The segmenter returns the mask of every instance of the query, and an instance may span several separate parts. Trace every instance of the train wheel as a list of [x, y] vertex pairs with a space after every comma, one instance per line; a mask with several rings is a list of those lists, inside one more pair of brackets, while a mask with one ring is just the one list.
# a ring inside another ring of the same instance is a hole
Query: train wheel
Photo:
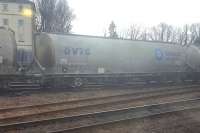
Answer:
[[83, 79], [81, 78], [74, 78], [72, 82], [71, 87], [75, 88], [79, 88], [79, 87], [83, 86]]

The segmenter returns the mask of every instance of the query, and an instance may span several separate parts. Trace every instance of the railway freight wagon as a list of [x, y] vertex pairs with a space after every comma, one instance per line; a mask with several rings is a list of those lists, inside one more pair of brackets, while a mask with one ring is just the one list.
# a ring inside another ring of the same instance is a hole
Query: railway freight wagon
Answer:
[[18, 88], [34, 86], [54, 87], [55, 86], [65, 87], [68, 85], [76, 87], [88, 83], [122, 83], [136, 81], [143, 81], [147, 82], [151, 81], [186, 80], [186, 79], [193, 80], [199, 79], [200, 65], [200, 56], [199, 47], [193, 45], [187, 46], [183, 46], [172, 44], [148, 41], [136, 41], [116, 39], [111, 39], [100, 37], [66, 34], [36, 33], [35, 28], [35, 24], [36, 10], [33, 2], [25, 0], [1, 0], [0, 3], [0, 28], [0, 88], [18, 87]]
[[[56, 84], [58, 81], [65, 83], [75, 81], [76, 86], [82, 85], [85, 80], [95, 80], [103, 82], [110, 81], [121, 82], [119, 81], [139, 79], [147, 81], [152, 80], [176, 79], [190, 77], [188, 73], [193, 76], [195, 72], [199, 71], [200, 61], [197, 57], [200, 57], [199, 49], [195, 46], [185, 47], [178, 45], [164, 43], [158, 42], [137, 41], [114, 39], [108, 39], [100, 37], [87, 36], [79, 35], [70, 35], [53, 34], [41, 33], [36, 36], [36, 40], [35, 49], [36, 56], [41, 65], [44, 69], [44, 73], [49, 77], [54, 76], [52, 79], [56, 77], [59, 80], [54, 82], [51, 80], [48, 82]], [[64, 75], [66, 75], [65, 78], [60, 78]]]

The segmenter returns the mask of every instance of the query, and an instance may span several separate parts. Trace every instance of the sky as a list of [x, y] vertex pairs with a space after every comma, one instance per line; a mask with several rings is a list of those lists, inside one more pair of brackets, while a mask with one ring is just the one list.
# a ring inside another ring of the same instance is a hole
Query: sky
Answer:
[[176, 26], [181, 26], [185, 24], [200, 23], [200, 7], [199, 9], [200, 1], [198, 0], [67, 0], [69, 5], [73, 11], [76, 16], [75, 20], [73, 22], [73, 27], [72, 32], [78, 34], [92, 35], [103, 36], [109, 25], [112, 20], [114, 21], [117, 27], [117, 31], [122, 31], [128, 28], [132, 24], [136, 24], [142, 27], [150, 27], [159, 24], [160, 22], [164, 22]]

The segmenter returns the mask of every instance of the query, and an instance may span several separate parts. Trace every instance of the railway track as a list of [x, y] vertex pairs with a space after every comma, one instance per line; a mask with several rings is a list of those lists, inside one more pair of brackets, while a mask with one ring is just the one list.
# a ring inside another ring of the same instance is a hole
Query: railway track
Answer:
[[15, 118], [23, 116], [23, 117], [26, 116], [37, 114], [41, 114], [50, 112], [55, 111], [65, 110], [68, 109], [72, 109], [80, 107], [84, 107], [96, 105], [101, 104], [118, 102], [133, 100], [139, 100], [141, 99], [154, 97], [172, 95], [170, 94], [175, 94], [188, 93], [196, 91], [200, 91], [200, 89], [196, 89], [199, 87], [200, 87], [199, 85], [192, 85], [194, 86], [189, 86], [170, 88], [155, 89], [151, 89], [147, 90], [143, 89], [139, 91], [128, 93], [116, 95], [114, 95], [102, 97], [89, 98], [77, 100], [70, 101], [66, 101], [51, 103], [34, 105], [26, 106], [20, 106], [5, 108], [0, 108], [0, 122], [1, 124], [1, 120], [7, 118]]
[[[120, 109], [111, 110], [107, 111], [102, 111], [85, 114], [81, 114], [77, 115], [58, 118], [51, 119], [47, 119], [42, 121], [36, 121], [32, 122], [20, 123], [13, 125], [8, 125], [5, 127], [0, 126], [0, 131], [3, 132], [15, 131], [26, 132], [46, 132], [59, 133], [66, 132], [79, 131], [85, 129], [83, 128], [88, 128], [96, 126], [100, 126], [103, 125], [132, 119], [136, 119], [153, 116], [162, 114], [171, 113], [187, 110], [192, 110], [196, 109], [200, 110], [200, 98], [195, 98], [197, 99], [191, 99], [183, 100], [172, 102], [168, 102], [143, 106], [139, 106]], [[52, 126], [54, 126], [53, 130]]]
[[[0, 114], [5, 112], [8, 111], [19, 110], [23, 110], [31, 108], [32, 109], [36, 107], [36, 108], [40, 107], [53, 106], [61, 104], [79, 103], [83, 101], [83, 102], [88, 101], [90, 102], [94, 100], [109, 98], [117, 97], [126, 96], [134, 94], [136, 95], [139, 94], [145, 94], [143, 95], [150, 93], [157, 92], [161, 92], [177, 90], [190, 89], [198, 89], [198, 86], [200, 90], [200, 85], [198, 84], [194, 85], [185, 85], [179, 86], [181, 85], [172, 86], [168, 86], [160, 87], [156, 86], [150, 87], [144, 87], [144, 86], [140, 88], [141, 87], [136, 88], [128, 87], [129, 88], [123, 87], [123, 88], [128, 89], [132, 89], [134, 90], [130, 92], [130, 90], [128, 93], [126, 92], [122, 94], [117, 94], [105, 96], [100, 97], [84, 98], [78, 100], [64, 101], [66, 100], [59, 102], [52, 102], [40, 104], [28, 105], [14, 106], [4, 107], [0, 107]], [[103, 88], [102, 91], [110, 89], [111, 88]], [[79, 92], [85, 92], [85, 90], [80, 90], [82, 91], [76, 91]], [[122, 88], [121, 87], [120, 90], [122, 90]], [[94, 90], [92, 91], [94, 92], [96, 91]], [[119, 91], [119, 88], [117, 88], [118, 89]], [[90, 91], [91, 93], [91, 90], [89, 90]], [[87, 93], [87, 90], [86, 91]]]
[[[96, 112], [92, 114], [90, 114], [75, 116], [72, 119], [68, 118], [63, 118], [67, 121], [74, 121], [78, 120], [83, 122], [82, 124], [80, 121], [78, 126], [66, 129], [65, 129], [50, 131], [50, 133], [55, 133], [78, 132], [82, 131], [82, 132], [87, 128], [91, 128], [97, 126], [102, 126], [108, 124], [135, 119], [139, 119], [147, 117], [156, 117], [157, 115], [161, 115], [173, 113], [177, 112], [197, 110], [200, 111], [200, 107], [199, 102], [200, 104], [200, 99], [199, 98], [195, 99], [190, 99], [177, 101], [173, 102], [169, 102], [156, 104], [141, 106], [129, 108], [120, 109], [116, 110], [112, 110], [108, 112]], [[84, 120], [85, 122], [87, 118], [87, 124], [84, 123]]]
[[[24, 107], [13, 108], [7, 109], [1, 109], [0, 112], [1, 116], [0, 121], [0, 131], [2, 132], [20, 130], [24, 131], [28, 130], [28, 132], [33, 132], [37, 131], [33, 127], [39, 130], [41, 125], [45, 126], [46, 130], [52, 128], [51, 126], [55, 127], [55, 123], [61, 123], [62, 127], [68, 127], [63, 131], [77, 129], [76, 124], [81, 122], [76, 118], [88, 117], [93, 118], [95, 114], [110, 112], [116, 111], [122, 109], [122, 110], [132, 108], [136, 109], [141, 107], [146, 104], [145, 108], [148, 107], [153, 109], [158, 106], [152, 106], [156, 103], [164, 102], [168, 103], [176, 101], [181, 99], [185, 101], [190, 100], [195, 98], [199, 101], [198, 97], [200, 97], [200, 90], [196, 88], [200, 86], [193, 86], [193, 88], [188, 86], [189, 87], [180, 87], [175, 89], [157, 90], [153, 90], [145, 92], [139, 92], [131, 94], [126, 94], [108, 97], [103, 97], [90, 99], [86, 99], [78, 101], [64, 102], [58, 103], [54, 103], [43, 105], [39, 105]], [[82, 123], [80, 127], [85, 127]], [[164, 100], [168, 98], [173, 100]], [[54, 129], [60, 129], [59, 126]], [[67, 123], [66, 120], [70, 120]], [[198, 107], [197, 105], [193, 107]], [[86, 123], [86, 128], [88, 125]]]

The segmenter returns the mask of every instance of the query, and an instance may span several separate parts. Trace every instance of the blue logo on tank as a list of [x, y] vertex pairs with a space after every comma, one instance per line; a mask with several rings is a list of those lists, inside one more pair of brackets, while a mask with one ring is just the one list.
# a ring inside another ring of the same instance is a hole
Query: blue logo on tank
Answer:
[[157, 48], [156, 50], [155, 48], [155, 55], [157, 60], [162, 60], [164, 56], [164, 55], [161, 49]]

